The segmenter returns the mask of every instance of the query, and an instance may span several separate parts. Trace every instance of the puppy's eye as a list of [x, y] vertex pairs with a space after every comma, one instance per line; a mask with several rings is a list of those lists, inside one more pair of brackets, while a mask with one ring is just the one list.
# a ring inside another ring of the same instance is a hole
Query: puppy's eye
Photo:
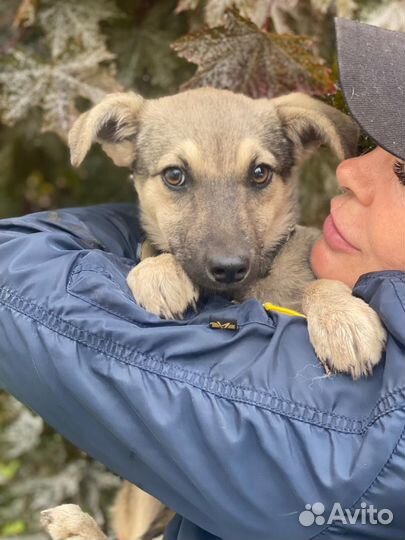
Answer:
[[171, 188], [177, 188], [181, 187], [185, 184], [186, 178], [185, 174], [183, 170], [177, 167], [168, 167], [163, 171], [162, 175], [162, 179], [167, 186]]
[[260, 188], [266, 187], [271, 181], [273, 176], [273, 169], [268, 165], [264, 164], [260, 164], [255, 166], [252, 172], [252, 180], [254, 185]]

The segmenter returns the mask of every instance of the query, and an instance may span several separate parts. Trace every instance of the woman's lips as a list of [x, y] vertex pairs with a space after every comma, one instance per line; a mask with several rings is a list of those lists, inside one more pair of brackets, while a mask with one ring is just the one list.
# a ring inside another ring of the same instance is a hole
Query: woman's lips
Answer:
[[323, 227], [323, 232], [324, 238], [326, 242], [331, 248], [335, 250], [344, 252], [349, 253], [359, 252], [360, 250], [348, 242], [342, 235], [337, 228], [335, 223], [331, 214], [329, 214], [325, 220]]

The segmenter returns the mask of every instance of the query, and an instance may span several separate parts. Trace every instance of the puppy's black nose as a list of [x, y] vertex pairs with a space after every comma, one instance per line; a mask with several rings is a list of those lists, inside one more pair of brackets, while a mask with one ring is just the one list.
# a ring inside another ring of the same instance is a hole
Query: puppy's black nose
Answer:
[[247, 276], [250, 268], [249, 259], [245, 257], [233, 256], [235, 257], [217, 256], [211, 258], [208, 262], [208, 274], [211, 280], [215, 281], [215, 282], [228, 284], [240, 282]]

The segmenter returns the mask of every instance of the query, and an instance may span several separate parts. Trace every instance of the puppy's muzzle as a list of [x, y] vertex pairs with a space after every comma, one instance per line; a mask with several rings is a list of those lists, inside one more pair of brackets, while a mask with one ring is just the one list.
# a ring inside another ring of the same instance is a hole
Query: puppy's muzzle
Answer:
[[250, 263], [248, 257], [238, 256], [215, 256], [217, 257], [212, 257], [208, 260], [207, 269], [207, 273], [211, 281], [216, 282], [214, 283], [228, 284], [228, 285], [241, 282], [246, 278], [250, 270]]

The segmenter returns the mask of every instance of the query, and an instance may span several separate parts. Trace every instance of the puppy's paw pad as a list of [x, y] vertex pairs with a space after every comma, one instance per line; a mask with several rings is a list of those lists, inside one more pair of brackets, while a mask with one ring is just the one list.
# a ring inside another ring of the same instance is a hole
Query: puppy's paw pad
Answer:
[[72, 504], [65, 504], [41, 512], [40, 519], [41, 526], [47, 531], [53, 540], [64, 540], [69, 538], [69, 540], [106, 540], [106, 537], [92, 517], [88, 514], [83, 512], [79, 506]]
[[374, 366], [379, 362], [384, 347], [386, 336], [385, 331], [373, 310], [368, 311], [360, 308], [355, 319], [348, 318], [343, 312], [340, 317], [337, 313], [327, 320], [312, 316], [308, 316], [308, 326], [311, 342], [319, 359], [330, 367], [332, 371], [350, 373], [354, 379], [370, 373]]
[[162, 254], [155, 257], [146, 258], [130, 271], [127, 278], [128, 285], [132, 292], [137, 303], [150, 312], [167, 319], [179, 318], [184, 314], [188, 307], [195, 307], [199, 294], [198, 290], [193, 284], [190, 279], [181, 266], [171, 254]]
[[[308, 328], [312, 345], [319, 359], [334, 372], [348, 373], [355, 379], [371, 373], [374, 366], [380, 361], [386, 339], [386, 332], [376, 312], [362, 300], [351, 295], [349, 288], [341, 284], [344, 288], [340, 288], [340, 293], [333, 299], [333, 288], [327, 297], [323, 295], [313, 296], [309, 309], [307, 305]], [[339, 293], [339, 286], [335, 291]]]

